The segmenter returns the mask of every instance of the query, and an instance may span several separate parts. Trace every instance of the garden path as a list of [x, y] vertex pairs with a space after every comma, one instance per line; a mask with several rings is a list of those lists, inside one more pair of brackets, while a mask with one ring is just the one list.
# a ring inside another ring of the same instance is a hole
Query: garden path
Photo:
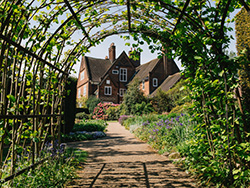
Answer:
[[68, 146], [78, 148], [88, 152], [88, 158], [83, 170], [78, 171], [79, 177], [72, 182], [68, 187], [138, 187], [142, 188], [157, 187], [197, 187], [194, 180], [189, 177], [185, 172], [174, 166], [170, 160], [166, 157], [158, 154], [147, 144], [139, 140], [132, 134], [117, 122], [111, 122], [108, 127], [107, 136], [101, 139], [69, 143]]

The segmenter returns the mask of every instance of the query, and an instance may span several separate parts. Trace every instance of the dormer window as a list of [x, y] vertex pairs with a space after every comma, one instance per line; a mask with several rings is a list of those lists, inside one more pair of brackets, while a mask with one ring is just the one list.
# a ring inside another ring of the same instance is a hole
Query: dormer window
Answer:
[[127, 82], [127, 69], [125, 68], [120, 68], [120, 81], [123, 82]]
[[153, 78], [153, 87], [158, 87], [158, 79], [157, 78]]

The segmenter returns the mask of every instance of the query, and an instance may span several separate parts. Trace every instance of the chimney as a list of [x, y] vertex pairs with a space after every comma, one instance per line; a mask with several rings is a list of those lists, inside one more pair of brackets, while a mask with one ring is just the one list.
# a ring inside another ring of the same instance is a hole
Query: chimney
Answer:
[[105, 60], [108, 60], [109, 59], [108, 56], [105, 56]]
[[115, 43], [111, 43], [109, 50], [109, 60], [113, 63], [115, 61], [116, 55], [116, 48], [114, 44]]
[[162, 47], [163, 58], [164, 74], [164, 76], [165, 78], [178, 72], [180, 72], [180, 71], [174, 60], [171, 58], [170, 60], [167, 56], [167, 50], [163, 48]]
[[133, 64], [135, 67], [141, 66], [140, 65], [140, 52], [136, 52], [136, 56], [139, 56], [137, 58], [139, 59], [135, 60], [134, 60], [131, 58], [132, 48], [131, 49], [129, 52], [129, 56], [130, 60]]

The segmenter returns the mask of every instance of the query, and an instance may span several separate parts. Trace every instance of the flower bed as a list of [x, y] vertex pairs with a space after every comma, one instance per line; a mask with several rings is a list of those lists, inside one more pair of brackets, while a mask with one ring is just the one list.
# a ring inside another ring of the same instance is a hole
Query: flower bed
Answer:
[[195, 123], [190, 121], [190, 117], [186, 115], [182, 114], [178, 116], [175, 114], [168, 115], [159, 115], [139, 116], [131, 117], [124, 120], [123, 125], [136, 135], [139, 139], [146, 141], [155, 149], [159, 150], [160, 153], [163, 153], [167, 151], [175, 150], [179, 150], [180, 152], [184, 151], [187, 146], [186, 141], [190, 140], [193, 136], [193, 128]]
[[[59, 145], [56, 140], [54, 149], [50, 142], [47, 142], [42, 150], [41, 149], [40, 157], [35, 160], [35, 163], [42, 159], [46, 158], [47, 160], [34, 168], [34, 169], [31, 168], [8, 182], [1, 184], [3, 187], [21, 187], [19, 188], [26, 187], [64, 187], [66, 183], [72, 180], [76, 175], [76, 170], [79, 162], [84, 162], [88, 154], [84, 151], [78, 150], [71, 148], [67, 148], [67, 144], [63, 143]], [[32, 152], [31, 148], [27, 147], [21, 155], [17, 155], [17, 161], [16, 165], [18, 165], [17, 172], [22, 170], [26, 168], [31, 165], [31, 161], [26, 160], [29, 158]], [[11, 159], [6, 162], [2, 177], [4, 180], [11, 170]], [[10, 186], [9, 182], [13, 183]]]
[[104, 132], [107, 126], [107, 124], [105, 121], [101, 120], [92, 120], [86, 121], [84, 120], [79, 123], [75, 124], [72, 131], [68, 134], [63, 134], [62, 137], [62, 141], [65, 142], [79, 141], [96, 139], [101, 138], [106, 136], [106, 134]]

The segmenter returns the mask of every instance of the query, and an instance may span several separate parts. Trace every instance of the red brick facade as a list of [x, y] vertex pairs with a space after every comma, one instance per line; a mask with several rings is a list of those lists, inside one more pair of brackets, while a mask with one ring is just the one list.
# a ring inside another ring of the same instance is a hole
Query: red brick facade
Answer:
[[140, 89], [148, 96], [158, 88], [158, 86], [170, 75], [180, 71], [172, 59], [171, 61], [165, 57], [158, 59], [153, 60], [145, 64], [141, 65], [139, 61], [134, 61], [130, 59], [125, 52], [122, 52], [116, 60], [115, 53], [115, 45], [112, 43], [108, 51], [110, 56], [103, 59], [92, 58], [85, 56], [82, 58], [80, 70], [78, 79], [77, 88], [77, 99], [83, 96], [86, 97], [93, 95], [101, 99], [102, 102], [111, 102], [117, 104], [123, 102], [123, 93], [127, 90], [127, 85], [132, 79], [139, 78], [140, 82]]

